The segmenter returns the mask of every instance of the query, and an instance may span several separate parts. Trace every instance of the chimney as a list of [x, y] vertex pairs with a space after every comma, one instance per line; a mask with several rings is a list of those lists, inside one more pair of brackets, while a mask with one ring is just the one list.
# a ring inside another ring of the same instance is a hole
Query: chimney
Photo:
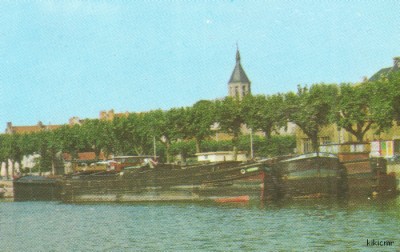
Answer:
[[7, 124], [6, 133], [10, 134], [14, 133], [12, 131], [12, 122], [7, 122]]
[[73, 118], [72, 116], [69, 120], [69, 125], [81, 124], [79, 122], [79, 119], [80, 121], [79, 117], [75, 116]]
[[100, 111], [99, 119], [102, 120], [106, 120], [107, 112], [105, 111]]

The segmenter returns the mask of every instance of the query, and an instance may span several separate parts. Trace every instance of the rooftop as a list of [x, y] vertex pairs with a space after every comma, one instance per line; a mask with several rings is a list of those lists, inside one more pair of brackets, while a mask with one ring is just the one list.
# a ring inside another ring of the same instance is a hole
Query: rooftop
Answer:
[[240, 53], [238, 49], [237, 48], [236, 57], [236, 64], [230, 79], [229, 82], [230, 83], [250, 83], [250, 81], [247, 76], [241, 65], [240, 58]]

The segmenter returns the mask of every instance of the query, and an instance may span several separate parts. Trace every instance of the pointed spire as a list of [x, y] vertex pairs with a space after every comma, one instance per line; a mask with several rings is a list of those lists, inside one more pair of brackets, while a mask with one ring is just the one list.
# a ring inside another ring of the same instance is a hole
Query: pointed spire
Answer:
[[230, 83], [240, 83], [238, 82], [245, 83], [250, 83], [249, 79], [248, 78], [241, 65], [240, 58], [240, 54], [239, 49], [237, 44], [236, 59], [236, 64], [230, 79], [229, 82]]
[[236, 63], [240, 63], [240, 54], [238, 46], [238, 43], [236, 43], [237, 48], [236, 57]]

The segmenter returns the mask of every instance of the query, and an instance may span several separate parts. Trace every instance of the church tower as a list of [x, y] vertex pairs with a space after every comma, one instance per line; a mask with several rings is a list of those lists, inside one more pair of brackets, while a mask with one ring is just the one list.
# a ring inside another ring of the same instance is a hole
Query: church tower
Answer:
[[240, 53], [238, 48], [237, 47], [236, 58], [236, 64], [231, 76], [231, 77], [228, 83], [228, 92], [230, 97], [235, 97], [239, 99], [240, 101], [246, 95], [251, 93], [251, 88], [250, 81], [247, 76], [241, 65], [240, 58]]

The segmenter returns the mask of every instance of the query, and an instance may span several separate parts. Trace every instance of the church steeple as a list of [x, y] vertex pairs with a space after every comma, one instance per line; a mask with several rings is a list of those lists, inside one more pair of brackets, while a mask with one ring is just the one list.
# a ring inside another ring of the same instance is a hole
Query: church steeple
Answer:
[[241, 59], [239, 49], [237, 46], [236, 55], [236, 64], [231, 76], [231, 77], [228, 83], [228, 88], [229, 96], [234, 97], [236, 97], [241, 100], [244, 96], [251, 93], [250, 82], [250, 81], [247, 76], [241, 65]]
[[240, 65], [240, 55], [240, 54], [238, 46], [237, 45], [236, 59], [236, 63], [238, 63], [238, 61]]

